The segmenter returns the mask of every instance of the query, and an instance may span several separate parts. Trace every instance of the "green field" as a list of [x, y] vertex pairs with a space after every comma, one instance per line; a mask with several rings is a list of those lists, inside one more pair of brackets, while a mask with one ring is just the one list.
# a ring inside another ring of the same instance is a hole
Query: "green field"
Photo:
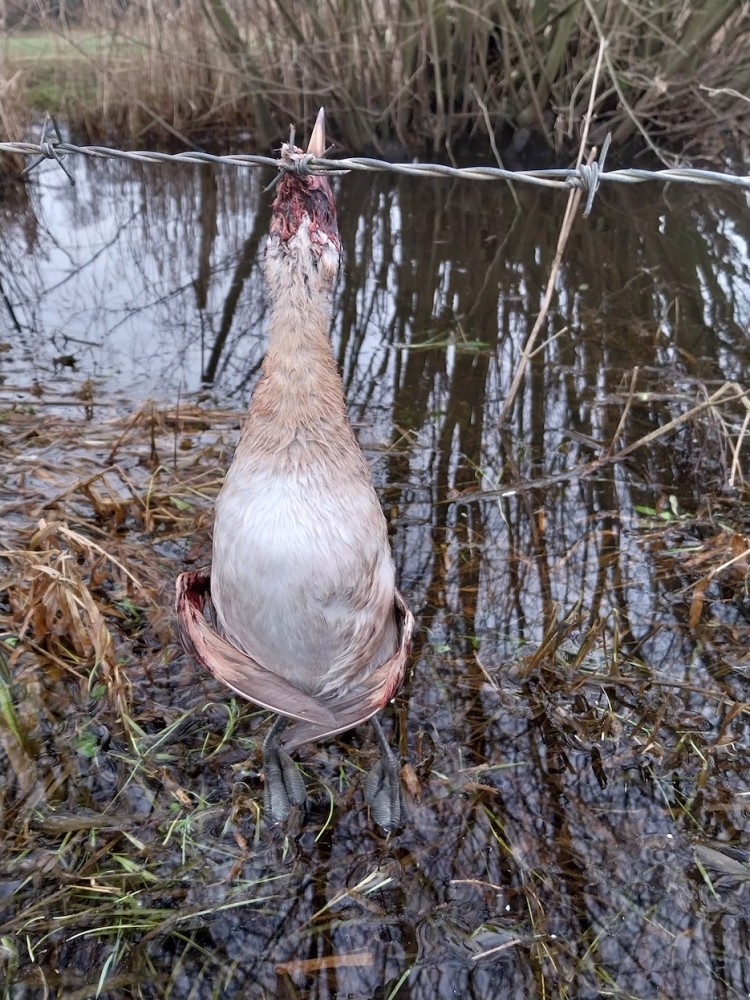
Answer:
[[15, 95], [28, 113], [36, 114], [48, 112], [69, 117], [75, 120], [91, 118], [102, 104], [103, 85], [109, 75], [119, 72], [130, 63], [139, 46], [134, 42], [113, 34], [98, 33], [83, 29], [74, 29], [61, 33], [50, 30], [25, 31], [7, 34], [0, 43], [1, 60], [6, 78], [18, 80]]
[[4, 60], [11, 65], [39, 60], [100, 58], [116, 52], [125, 53], [132, 44], [123, 39], [79, 29], [67, 31], [65, 35], [53, 33], [49, 31], [27, 31], [7, 34], [1, 42]]

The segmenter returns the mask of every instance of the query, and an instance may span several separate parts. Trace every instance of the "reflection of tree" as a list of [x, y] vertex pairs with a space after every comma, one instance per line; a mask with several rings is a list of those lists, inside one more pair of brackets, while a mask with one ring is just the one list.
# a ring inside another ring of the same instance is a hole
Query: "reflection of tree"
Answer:
[[[15, 231], [16, 249], [22, 251], [31, 259], [38, 246], [38, 222], [33, 203], [25, 184], [5, 184], [0, 196], [0, 232], [8, 230], [12, 225]], [[18, 282], [17, 272], [13, 265], [13, 255], [3, 253], [0, 245], [0, 299], [11, 328], [17, 334], [22, 334], [25, 326], [19, 307], [23, 301], [23, 293]]]
[[[545, 346], [535, 357], [507, 427], [498, 417], [551, 263], [561, 207], [552, 195], [521, 190], [519, 214], [502, 188], [349, 175], [337, 182], [341, 232], [348, 259], [337, 290], [333, 343], [344, 374], [351, 411], [389, 513], [400, 580], [422, 623], [411, 685], [391, 711], [408, 731], [409, 824], [387, 843], [373, 830], [362, 807], [361, 778], [373, 750], [364, 731], [308, 751], [311, 805], [305, 827], [256, 831], [253, 808], [234, 809], [234, 797], [256, 792], [255, 731], [225, 743], [208, 729], [196, 755], [187, 783], [180, 754], [166, 754], [153, 774], [124, 775], [132, 800], [153, 802], [153, 818], [126, 817], [137, 839], [169, 868], [173, 800], [163, 777], [204, 797], [219, 818], [215, 829], [195, 832], [186, 910], [134, 947], [132, 968], [166, 969], [179, 997], [210, 967], [212, 988], [228, 996], [385, 996], [401, 981], [397, 998], [595, 996], [736, 997], [748, 994], [747, 911], [739, 890], [731, 906], [712, 896], [692, 867], [693, 838], [705, 836], [732, 845], [747, 841], [747, 768], [733, 743], [715, 744], [724, 719], [742, 747], [750, 735], [746, 721], [701, 693], [719, 681], [734, 704], [745, 678], [727, 665], [714, 619], [696, 638], [686, 624], [686, 575], [657, 560], [633, 528], [634, 506], [673, 491], [693, 509], [702, 485], [684, 477], [688, 456], [673, 438], [583, 479], [544, 480], [586, 464], [614, 440], [633, 366], [651, 395], [634, 401], [617, 443], [622, 447], [687, 404], [668, 390], [701, 374], [732, 379], [747, 361], [745, 333], [750, 315], [746, 222], [735, 197], [696, 200], [683, 192], [603, 192], [590, 223], [577, 222], [570, 240]], [[101, 237], [105, 199], [131, 239], [109, 247], [104, 279], [92, 263], [68, 282], [80, 307], [98, 295], [93, 332], [106, 344], [117, 323], [138, 320], [164, 356], [177, 372], [207, 326], [213, 339], [205, 372], [225, 401], [244, 395], [261, 359], [265, 293], [258, 265], [272, 197], [232, 170], [133, 171], [125, 167], [102, 180], [97, 215], [62, 215], [79, 239]], [[37, 256], [28, 255], [12, 215], [0, 233], [0, 259], [10, 301], [32, 302], [41, 340], [48, 336], [46, 254], [78, 252], [53, 214], [71, 206], [62, 188], [41, 209]], [[577, 606], [580, 631], [603, 636], [583, 666], [600, 674], [617, 656], [642, 658], [644, 684], [590, 683], [553, 651], [528, 671], [529, 653]], [[203, 703], [210, 679], [180, 689], [180, 708]], [[56, 948], [75, 965], [77, 937], [69, 933]], [[689, 688], [665, 689], [650, 678], [656, 672]], [[114, 309], [123, 271], [128, 302]], [[725, 626], [745, 641], [740, 618]]]
[[[510, 655], [520, 634], [537, 641], [560, 612], [579, 603], [590, 626], [615, 612], [620, 654], [638, 651], [654, 667], [691, 660], [691, 637], [674, 627], [667, 580], [655, 578], [648, 559], [626, 528], [634, 484], [681, 481], [680, 457], [670, 448], [656, 448], [624, 470], [608, 468], [589, 480], [567, 482], [493, 502], [448, 502], [451, 496], [470, 487], [477, 470], [512, 480], [542, 478], [590, 460], [610, 443], [621, 414], [613, 392], [633, 365], [658, 372], [671, 339], [671, 367], [664, 382], [694, 374], [669, 326], [654, 335], [663, 315], [662, 252], [651, 212], [663, 208], [657, 201], [641, 214], [611, 206], [629, 224], [603, 232], [578, 225], [567, 255], [581, 271], [565, 268], [558, 312], [548, 333], [570, 324], [571, 334], [549, 344], [535, 359], [509, 435], [500, 437], [496, 419], [521, 341], [551, 259], [556, 229], [523, 219], [500, 257], [482, 264], [485, 246], [473, 238], [445, 253], [440, 234], [470, 231], [475, 192], [452, 192], [461, 205], [446, 205], [444, 193], [426, 206], [424, 188], [413, 206], [406, 181], [399, 187], [400, 240], [383, 220], [380, 240], [368, 210], [359, 223], [382, 257], [369, 265], [376, 284], [363, 308], [369, 324], [378, 323], [377, 295], [385, 282], [395, 307], [378, 326], [385, 343], [420, 345], [438, 333], [487, 340], [488, 351], [399, 350], [397, 365], [381, 363], [377, 379], [390, 379], [391, 393], [370, 383], [353, 396], [364, 423], [376, 419], [378, 400], [388, 400], [395, 445], [389, 454], [386, 496], [400, 506], [403, 524], [396, 526], [395, 543], [402, 576], [424, 609], [423, 618], [451, 651], [423, 652], [410, 695], [410, 729], [430, 733], [438, 760], [454, 759], [454, 740], [481, 762], [528, 761], [524, 783], [485, 782], [499, 788], [492, 812], [501, 817], [519, 899], [518, 920], [532, 913], [532, 929], [566, 944], [531, 948], [532, 964], [549, 989], [549, 963], [572, 984], [572, 996], [592, 996], [595, 955], [600, 954], [622, 972], [617, 984], [637, 995], [651, 995], [674, 975], [675, 995], [703, 995], [699, 965], [685, 965], [645, 944], [638, 908], [656, 906], [664, 924], [678, 930], [683, 917], [673, 911], [665, 883], [651, 885], [647, 862], [624, 849], [645, 811], [664, 833], [658, 790], [645, 783], [614, 784], [604, 793], [558, 721], [547, 721], [548, 696], [526, 702], [537, 725], [500, 730], [464, 636], [483, 633], [482, 651], [490, 663], [494, 634], [499, 664]], [[716, 246], [703, 239], [700, 258], [670, 255], [669, 263], [695, 304], [685, 328], [673, 331], [683, 343], [689, 330], [703, 327], [706, 307], [736, 317], [723, 333], [739, 345], [746, 309], [737, 290], [748, 285], [745, 264], [730, 282], [700, 282], [706, 265], [718, 274]], [[445, 864], [457, 865], [470, 830], [483, 827], [476, 816], [446, 835], [433, 879], [445, 878]], [[666, 401], [634, 408], [620, 443], [632, 442], [663, 416]], [[409, 977], [410, 995], [441, 995], [440, 975], [427, 963]], [[482, 849], [492, 840], [486, 828], [475, 840], [477, 852], [464, 868], [500, 885], [508, 883], [502, 869], [489, 875]], [[470, 534], [481, 542], [477, 560], [458, 559]], [[357, 370], [350, 354], [361, 350], [366, 330], [344, 357], [349, 372]], [[722, 355], [713, 331], [703, 349], [717, 360]], [[635, 809], [632, 829], [622, 825], [622, 810]], [[387, 199], [379, 218], [389, 221], [396, 206]], [[444, 980], [468, 989], [455, 968]], [[616, 868], [603, 880], [597, 856]], [[621, 922], [623, 933], [613, 938], [612, 920]], [[413, 431], [404, 444], [401, 428]]]
[[15, 313], [15, 308], [7, 293], [3, 283], [2, 276], [0, 276], [0, 297], [5, 307], [12, 328], [18, 333], [22, 333], [22, 327]]
[[221, 313], [220, 325], [215, 337], [203, 375], [204, 381], [212, 384], [215, 380], [220, 360], [230, 332], [245, 283], [259, 265], [260, 257], [260, 244], [265, 234], [270, 216], [269, 212], [260, 210], [260, 205], [253, 218], [253, 227], [240, 252], [226, 295]]
[[208, 301], [208, 293], [211, 276], [211, 261], [218, 230], [218, 195], [216, 171], [208, 166], [198, 171], [198, 181], [200, 189], [200, 204], [199, 213], [200, 235], [198, 258], [198, 272], [194, 283], [197, 306], [199, 313], [206, 308]]

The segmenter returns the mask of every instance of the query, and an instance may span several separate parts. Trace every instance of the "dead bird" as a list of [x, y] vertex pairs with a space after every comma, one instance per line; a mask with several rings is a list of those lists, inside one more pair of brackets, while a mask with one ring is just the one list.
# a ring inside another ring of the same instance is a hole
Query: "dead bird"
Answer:
[[[183, 573], [177, 580], [176, 606], [183, 643], [215, 676], [245, 698], [278, 714], [262, 746], [266, 808], [273, 820], [283, 821], [306, 796], [303, 778], [287, 751], [350, 729], [371, 719], [382, 754], [365, 781], [365, 796], [376, 822], [389, 831], [404, 822], [399, 766], [375, 716], [399, 691], [408, 660], [414, 621], [396, 586], [386, 521], [374, 489], [370, 471], [349, 422], [343, 388], [330, 343], [333, 289], [342, 256], [335, 201], [325, 176], [285, 171], [278, 182], [265, 258], [265, 273], [270, 309], [269, 341], [260, 379], [252, 395], [237, 447], [216, 505], [211, 569]], [[319, 157], [325, 155], [325, 115], [321, 108], [306, 152]], [[306, 154], [291, 144], [281, 147], [286, 163], [299, 163]], [[205, 617], [212, 604], [215, 626]]]

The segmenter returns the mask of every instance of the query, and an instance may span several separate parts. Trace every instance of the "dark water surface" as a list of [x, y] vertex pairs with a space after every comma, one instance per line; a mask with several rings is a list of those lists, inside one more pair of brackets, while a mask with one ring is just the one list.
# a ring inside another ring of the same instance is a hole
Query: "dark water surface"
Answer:
[[[588, 221], [578, 220], [568, 244], [544, 338], [505, 427], [499, 417], [525, 339], [539, 310], [564, 210], [565, 194], [497, 185], [349, 175], [336, 182], [346, 266], [337, 291], [333, 341], [355, 423], [390, 521], [400, 585], [418, 620], [411, 679], [384, 719], [404, 758], [409, 822], [388, 840], [378, 833], [362, 804], [362, 776], [375, 750], [367, 728], [301, 754], [310, 792], [309, 811], [282, 830], [260, 821], [257, 740], [265, 732], [263, 717], [193, 672], [179, 652], [154, 650], [139, 695], [165, 727], [179, 708], [206, 720], [157, 764], [123, 768], [108, 750], [75, 765], [33, 815], [92, 808], [116, 819], [106, 834], [93, 825], [59, 873], [26, 847], [0, 853], [0, 932], [11, 997], [71, 996], [357, 998], [737, 998], [750, 996], [750, 775], [747, 761], [750, 616], [747, 581], [750, 507], [730, 466], [744, 407], [711, 408], [615, 461], [605, 460], [683, 413], [728, 381], [748, 389], [750, 360], [750, 218], [746, 195], [691, 187], [604, 188]], [[80, 420], [82, 432], [151, 398], [166, 408], [180, 400], [236, 409], [245, 404], [262, 360], [266, 323], [261, 251], [270, 216], [269, 176], [239, 170], [71, 161], [78, 185], [45, 166], [25, 192], [0, 203], [1, 408], [32, 406]], [[210, 542], [205, 519], [196, 538], [162, 548], [163, 607], [184, 561], [206, 559]], [[1, 804], [6, 834], [34, 821], [21, 807], [6, 732]], [[57, 690], [47, 747], [63, 755], [76, 714]], [[96, 852], [141, 881], [116, 892], [84, 867]], [[41, 824], [37, 848], [62, 858], [70, 835]], [[64, 889], [86, 883], [91, 899], [83, 909], [67, 902]], [[221, 741], [227, 704], [236, 716], [231, 740]]]

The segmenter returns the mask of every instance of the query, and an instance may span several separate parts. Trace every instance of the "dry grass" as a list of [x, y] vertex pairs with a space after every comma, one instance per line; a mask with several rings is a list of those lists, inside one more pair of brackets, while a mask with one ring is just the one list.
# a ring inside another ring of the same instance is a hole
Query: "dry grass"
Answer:
[[[77, 948], [76, 939], [106, 939], [108, 958], [96, 972], [99, 988], [120, 989], [143, 976], [111, 975], [126, 949], [124, 935], [138, 926], [144, 935], [174, 918], [171, 909], [143, 904], [142, 893], [156, 881], [152, 871], [164, 858], [157, 845], [129, 839], [107, 786], [90, 766], [101, 746], [111, 747], [123, 775], [120, 795], [153, 796], [157, 786], [166, 793], [162, 835], [165, 845], [190, 831], [190, 817], [201, 802], [167, 774], [168, 747], [195, 728], [191, 716], [201, 717], [201, 693], [191, 682], [190, 667], [178, 653], [172, 617], [172, 577], [181, 563], [205, 559], [211, 502], [239, 415], [189, 408], [158, 410], [149, 403], [130, 416], [96, 423], [38, 414], [25, 407], [5, 411], [0, 429], [4, 541], [0, 555], [2, 604], [0, 619], [0, 745], [9, 765], [0, 784], [0, 802], [6, 854], [18, 876], [18, 906], [6, 927], [1, 959], [12, 983], [17, 966], [27, 969], [17, 981], [33, 988], [62, 988], [66, 997], [91, 996], [90, 972], [75, 964], [55, 983], [22, 947], [23, 930], [54, 942], [53, 949]], [[60, 888], [40, 908], [28, 883], [52, 878]], [[215, 725], [226, 740], [237, 717], [221, 712]], [[100, 902], [110, 903], [108, 931], [99, 927]], [[78, 931], [64, 943], [58, 932], [73, 923]], [[182, 696], [153, 698], [173, 685]], [[53, 767], [44, 742], [56, 747]], [[94, 838], [102, 838], [103, 848], [89, 851]], [[189, 923], [189, 908], [178, 918]]]
[[[23, 98], [22, 75], [19, 70], [7, 77], [0, 71], [0, 141], [14, 141], [24, 134], [27, 121], [26, 109]], [[19, 176], [26, 164], [24, 158], [17, 154], [3, 153], [0, 157], [0, 176], [6, 175]]]
[[60, 43], [52, 60], [37, 52], [31, 61], [12, 37], [5, 53], [11, 76], [18, 71], [46, 110], [68, 113], [95, 135], [121, 129], [138, 138], [161, 136], [185, 137], [202, 129], [251, 124], [259, 145], [276, 142], [291, 122], [310, 122], [319, 104], [325, 104], [345, 149], [416, 150], [459, 156], [466, 143], [513, 135], [518, 149], [532, 130], [558, 153], [577, 145], [600, 40], [607, 42], [593, 141], [612, 129], [616, 147], [636, 135], [648, 145], [694, 153], [722, 154], [728, 141], [748, 139], [750, 107], [744, 94], [749, 67], [750, 19], [743, 4], [730, 0], [711, 5], [673, 1], [593, 4], [590, 0], [549, 0], [531, 5], [487, 0], [469, 6], [419, 0], [335, 0], [323, 5], [311, 0], [262, 0], [250, 6], [233, 0], [189, 0], [179, 5], [140, 2], [126, 6], [84, 0], [75, 29], [46, 13], [45, 4], [30, 3], [25, 28], [33, 24]]
[[[3, 547], [2, 589], [8, 595], [3, 624], [9, 669], [28, 659], [68, 673], [73, 681], [108, 699], [111, 707], [124, 723], [132, 706], [133, 666], [139, 661], [129, 646], [147, 629], [151, 642], [166, 649], [174, 644], [164, 555], [181, 553], [187, 561], [205, 556], [210, 501], [220, 487], [221, 475], [208, 464], [211, 456], [225, 457], [228, 437], [237, 414], [193, 410], [157, 411], [150, 403], [124, 421], [118, 417], [96, 427], [85, 425], [92, 437], [81, 437], [81, 425], [64, 417], [43, 417], [21, 409], [4, 412], [2, 427], [5, 444], [0, 453], [5, 472], [2, 492], [11, 499], [0, 508], [13, 541]], [[135, 630], [128, 641], [129, 626]]]

